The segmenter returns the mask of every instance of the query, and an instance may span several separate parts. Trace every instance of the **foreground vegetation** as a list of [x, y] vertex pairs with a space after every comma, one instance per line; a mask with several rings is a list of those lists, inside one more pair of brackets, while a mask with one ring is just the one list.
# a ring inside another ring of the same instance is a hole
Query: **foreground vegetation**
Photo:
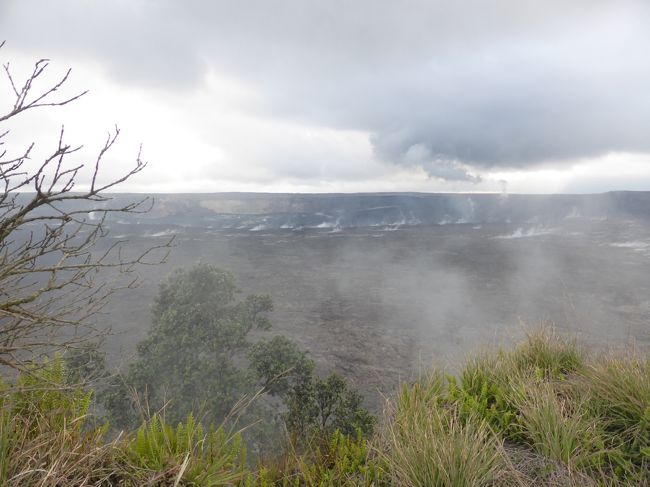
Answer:
[[70, 383], [72, 377], [61, 357], [23, 374], [13, 386], [3, 385], [0, 425], [0, 485], [12, 486], [105, 485], [199, 486], [224, 485], [255, 486], [403, 485], [424, 486], [541, 485], [650, 485], [650, 358], [629, 352], [594, 356], [585, 354], [575, 342], [548, 331], [538, 331], [513, 350], [479, 354], [468, 361], [456, 377], [435, 370], [416, 383], [407, 384], [388, 402], [382, 421], [371, 437], [347, 432], [316, 431], [307, 439], [278, 438], [274, 455], [248, 461], [240, 432], [224, 427], [205, 427], [191, 415], [174, 426], [155, 414], [136, 429], [108, 440], [108, 425], [100, 424], [89, 411], [92, 393]]

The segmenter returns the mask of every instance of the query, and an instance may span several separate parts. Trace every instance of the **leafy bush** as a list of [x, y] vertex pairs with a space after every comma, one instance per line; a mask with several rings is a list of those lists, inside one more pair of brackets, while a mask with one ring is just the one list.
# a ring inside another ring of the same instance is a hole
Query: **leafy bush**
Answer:
[[362, 398], [359, 393], [348, 388], [346, 381], [339, 374], [334, 373], [323, 379], [313, 375], [298, 383], [289, 392], [287, 398], [288, 411], [285, 416], [287, 426], [294, 439], [303, 438], [315, 433], [326, 437], [337, 431], [350, 435], [358, 431], [367, 436], [371, 435], [376, 419], [369, 411], [362, 407]]
[[519, 426], [519, 412], [516, 406], [516, 398], [520, 396], [526, 377], [512, 368], [512, 364], [506, 355], [501, 353], [497, 356], [481, 355], [469, 360], [463, 369], [460, 376], [460, 385], [454, 376], [448, 377], [448, 400], [454, 403], [459, 409], [459, 414], [464, 418], [474, 416], [481, 418], [485, 421], [497, 432], [512, 441], [522, 441], [521, 432]]
[[229, 485], [247, 477], [245, 450], [239, 435], [226, 435], [222, 428], [205, 431], [201, 425], [190, 414], [185, 422], [180, 422], [175, 429], [161, 420], [159, 416], [155, 415], [138, 429], [133, 439], [127, 442], [123, 448], [128, 461], [127, 472], [134, 478], [147, 485], [168, 485], [173, 481], [186, 485], [207, 486]]
[[282, 416], [294, 447], [316, 434], [323, 438], [328, 438], [336, 431], [349, 435], [355, 435], [359, 431], [366, 436], [370, 435], [376, 420], [374, 416], [362, 406], [362, 396], [356, 391], [350, 388], [344, 378], [334, 373], [325, 378], [318, 377], [315, 373], [315, 364], [293, 343], [284, 337], [278, 336], [269, 341], [260, 341], [254, 345], [248, 355], [252, 369], [263, 384], [264, 390], [282, 399], [287, 410]]
[[62, 358], [58, 356], [51, 361], [46, 361], [41, 365], [32, 367], [20, 375], [11, 398], [11, 412], [14, 417], [35, 418], [37, 422], [31, 423], [25, 434], [37, 436], [46, 428], [54, 431], [66, 428], [79, 432], [89, 408], [92, 392], [86, 391], [79, 387], [69, 385], [66, 369]]
[[357, 391], [350, 388], [344, 378], [334, 373], [322, 379], [315, 374], [315, 363], [291, 341], [282, 336], [277, 336], [268, 341], [263, 340], [253, 345], [248, 355], [250, 367], [263, 385], [265, 391], [282, 399], [287, 410], [283, 415], [285, 425], [295, 446], [317, 433], [321, 438], [328, 438], [337, 431], [347, 435], [355, 435], [359, 432], [366, 436], [370, 436], [377, 418], [362, 406], [363, 398]]
[[250, 367], [257, 379], [262, 381], [264, 391], [276, 396], [285, 396], [299, 381], [312, 376], [315, 365], [313, 361], [308, 358], [306, 352], [300, 350], [295, 343], [283, 336], [277, 336], [269, 340], [262, 340], [254, 344], [248, 353], [248, 358], [250, 362]]
[[318, 436], [312, 437], [308, 447], [301, 455], [294, 451], [289, 451], [283, 457], [262, 465], [258, 471], [253, 485], [264, 487], [273, 485], [284, 486], [302, 485], [313, 486], [343, 486], [378, 487], [390, 485], [387, 462], [377, 454], [364, 435], [359, 431], [356, 436], [348, 435], [336, 431], [328, 438]]

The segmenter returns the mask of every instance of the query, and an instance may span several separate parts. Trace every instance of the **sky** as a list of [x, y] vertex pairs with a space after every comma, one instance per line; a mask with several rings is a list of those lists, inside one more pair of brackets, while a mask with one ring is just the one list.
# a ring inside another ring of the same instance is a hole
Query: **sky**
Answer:
[[[136, 157], [140, 142], [149, 167], [120, 186], [121, 191], [158, 192], [262, 191], [267, 192], [361, 192], [372, 191], [572, 193], [650, 189], [650, 2], [644, 0], [243, 0], [110, 0], [0, 0], [0, 59], [20, 81], [38, 58], [52, 60], [40, 86], [45, 87], [72, 67], [71, 77], [58, 97], [90, 91], [74, 104], [31, 111], [6, 122], [0, 131], [11, 129], [5, 145], [10, 154], [35, 141], [34, 162], [50, 153], [63, 123], [68, 143], [84, 145], [69, 163], [93, 161], [108, 132], [117, 124], [121, 131], [119, 140], [104, 160], [102, 176], [107, 181], [125, 172]], [[0, 112], [4, 114], [14, 101], [6, 77], [0, 80]], [[78, 187], [88, 181], [82, 173]]]

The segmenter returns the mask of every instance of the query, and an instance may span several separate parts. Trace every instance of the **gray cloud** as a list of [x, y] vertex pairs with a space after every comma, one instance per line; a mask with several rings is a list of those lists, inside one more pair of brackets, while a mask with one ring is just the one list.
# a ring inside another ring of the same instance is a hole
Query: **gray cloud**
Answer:
[[99, 61], [117, 81], [173, 90], [190, 90], [199, 87], [210, 68], [253, 87], [259, 95], [257, 104], [246, 109], [266, 117], [277, 117], [330, 127], [369, 131], [376, 156], [387, 162], [424, 168], [433, 178], [475, 182], [477, 171], [499, 168], [522, 168], [602, 155], [608, 152], [650, 152], [650, 63], [646, 62], [650, 46], [650, 9], [646, 1], [565, 0], [497, 0], [488, 4], [480, 0], [444, 1], [333, 0], [328, 2], [297, 0], [278, 1], [130, 1], [106, 2], [10, 0], [0, 7], [0, 29], [12, 44], [47, 56], [62, 52]]

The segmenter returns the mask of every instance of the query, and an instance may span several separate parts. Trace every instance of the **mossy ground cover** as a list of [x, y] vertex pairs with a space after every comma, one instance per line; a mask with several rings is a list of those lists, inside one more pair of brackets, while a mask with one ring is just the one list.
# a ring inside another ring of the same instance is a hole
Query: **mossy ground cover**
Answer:
[[60, 358], [26, 373], [14, 385], [3, 385], [0, 425], [0, 485], [13, 486], [123, 485], [128, 486], [380, 486], [615, 485], [650, 485], [650, 361], [647, 355], [628, 351], [619, 353], [586, 353], [575, 340], [564, 338], [550, 330], [533, 331], [522, 344], [512, 349], [484, 352], [469, 359], [456, 377], [433, 371], [416, 383], [406, 384], [387, 402], [384, 414], [372, 437], [337, 432], [327, 437], [302, 438], [298, 445], [279, 437], [277, 451], [257, 460], [246, 459], [246, 449], [237, 431], [224, 427], [204, 427], [191, 416], [175, 426], [167, 423], [155, 414], [137, 429], [109, 439], [107, 425], [99, 424], [89, 412], [90, 392], [66, 384], [64, 366]]

